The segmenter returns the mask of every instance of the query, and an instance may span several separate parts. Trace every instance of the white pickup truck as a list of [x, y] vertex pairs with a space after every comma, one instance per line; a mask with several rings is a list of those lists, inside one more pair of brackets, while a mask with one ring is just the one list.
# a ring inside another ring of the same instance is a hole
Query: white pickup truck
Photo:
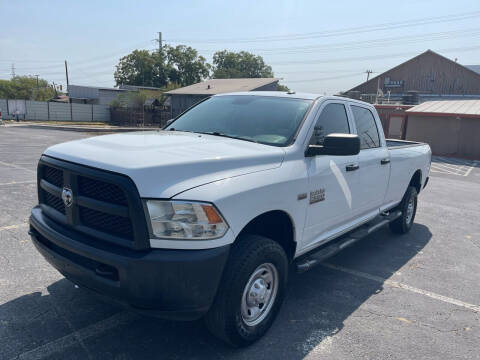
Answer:
[[217, 95], [204, 100], [179, 116], [164, 129], [93, 137], [52, 146], [41, 157], [38, 167], [38, 191], [39, 205], [33, 208], [30, 220], [30, 235], [39, 252], [69, 280], [141, 311], [168, 318], [189, 320], [203, 317], [211, 332], [231, 345], [245, 346], [260, 338], [269, 328], [277, 315], [284, 297], [290, 267], [302, 272], [387, 223], [394, 233], [406, 233], [411, 229], [415, 215], [418, 195], [427, 183], [432, 152], [427, 144], [385, 139], [375, 108], [367, 103], [339, 97], [277, 92], [247, 92]]

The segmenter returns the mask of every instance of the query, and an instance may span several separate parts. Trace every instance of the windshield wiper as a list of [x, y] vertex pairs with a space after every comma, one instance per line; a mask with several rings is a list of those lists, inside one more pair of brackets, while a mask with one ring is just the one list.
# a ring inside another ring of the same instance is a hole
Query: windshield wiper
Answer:
[[251, 139], [243, 138], [225, 134], [220, 132], [215, 131], [213, 132], [199, 132], [197, 133], [204, 134], [218, 136], [223, 137], [240, 140], [242, 140], [250, 142], [258, 143], [258, 141]]

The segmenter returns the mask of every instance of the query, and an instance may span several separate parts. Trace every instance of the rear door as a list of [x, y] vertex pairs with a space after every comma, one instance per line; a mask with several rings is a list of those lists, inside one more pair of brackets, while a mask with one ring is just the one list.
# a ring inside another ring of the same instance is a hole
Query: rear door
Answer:
[[[358, 171], [348, 171], [349, 166], [355, 167], [358, 162], [358, 156], [341, 156], [320, 155], [305, 158], [309, 178], [308, 191], [305, 195], [309, 203], [304, 234], [304, 250], [314, 246], [321, 242], [342, 225], [352, 220], [354, 212], [355, 197], [358, 191]], [[324, 103], [320, 111], [310, 136], [310, 144], [322, 145], [325, 137], [332, 133], [352, 133], [352, 124], [348, 116], [347, 105], [340, 101], [331, 100]]]
[[360, 186], [361, 190], [358, 194], [357, 198], [358, 202], [358, 215], [360, 216], [369, 214], [373, 212], [378, 212], [383, 203], [387, 189], [390, 173], [390, 160], [388, 150], [386, 146], [380, 121], [375, 115], [376, 112], [368, 106], [364, 106], [356, 103], [350, 103], [350, 108], [353, 118], [356, 132], [360, 138], [361, 148], [359, 155], [359, 169], [358, 173]]

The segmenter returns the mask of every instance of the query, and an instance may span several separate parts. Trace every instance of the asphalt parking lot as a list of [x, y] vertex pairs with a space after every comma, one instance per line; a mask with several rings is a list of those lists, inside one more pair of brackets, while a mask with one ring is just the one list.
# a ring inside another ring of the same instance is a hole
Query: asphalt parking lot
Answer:
[[292, 274], [287, 298], [279, 317], [267, 335], [257, 343], [246, 349], [235, 350], [226, 347], [208, 334], [200, 321], [191, 323], [172, 322], [148, 318], [105, 303], [67, 281], [42, 259], [31, 244], [26, 223], [31, 208], [36, 202], [36, 163], [44, 148], [59, 142], [91, 136], [82, 133], [0, 126], [0, 359], [212, 359], [480, 359], [480, 162], [456, 163], [447, 159], [436, 159], [428, 186], [420, 196], [416, 222], [411, 232], [402, 236], [394, 235], [384, 229], [340, 253], [325, 264], [301, 275]]

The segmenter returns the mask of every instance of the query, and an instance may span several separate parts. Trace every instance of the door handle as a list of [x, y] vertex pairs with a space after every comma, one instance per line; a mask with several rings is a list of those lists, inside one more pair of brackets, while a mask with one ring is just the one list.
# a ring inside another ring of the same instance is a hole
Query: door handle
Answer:
[[359, 165], [357, 164], [348, 164], [350, 165], [346, 165], [346, 170], [347, 172], [352, 171], [358, 170], [359, 169]]
[[390, 159], [389, 158], [385, 158], [380, 161], [381, 165], [389, 164], [390, 163]]

